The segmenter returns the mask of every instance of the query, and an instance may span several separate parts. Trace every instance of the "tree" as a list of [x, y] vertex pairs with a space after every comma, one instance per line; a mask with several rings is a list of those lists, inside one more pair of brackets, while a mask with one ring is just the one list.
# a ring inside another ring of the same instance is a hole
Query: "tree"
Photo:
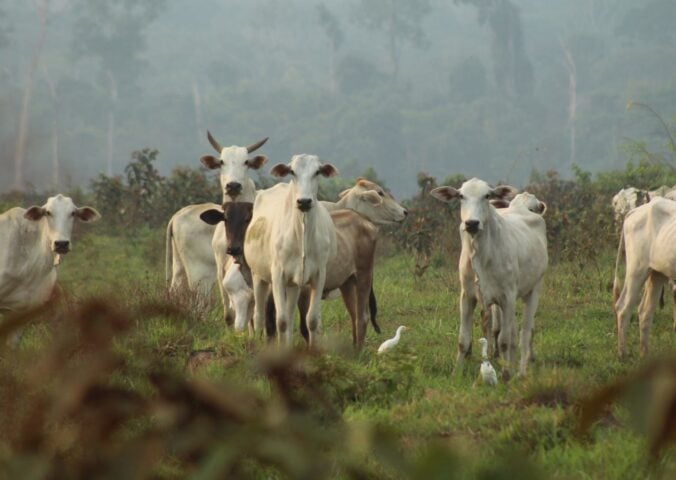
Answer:
[[146, 67], [146, 62], [142, 57], [146, 41], [144, 33], [144, 28], [159, 15], [165, 0], [78, 0], [73, 6], [73, 10], [79, 15], [75, 23], [72, 44], [72, 49], [75, 55], [81, 58], [95, 58], [99, 63], [101, 84], [108, 86], [109, 95], [108, 104], [108, 125], [106, 171], [108, 175], [112, 175], [115, 138], [115, 120], [119, 96], [128, 97], [133, 93], [136, 79]]
[[408, 0], [404, 2], [395, 0], [361, 0], [353, 12], [358, 24], [367, 29], [381, 31], [387, 38], [392, 74], [394, 78], [398, 77], [401, 44], [405, 42], [420, 48], [426, 44], [426, 37], [421, 24], [424, 17], [431, 12], [430, 0]]
[[523, 31], [519, 9], [509, 0], [454, 0], [458, 3], [474, 5], [478, 10], [478, 18], [480, 25], [488, 24], [492, 32], [491, 48], [495, 81], [497, 87], [500, 92], [513, 98], [532, 94], [534, 87], [534, 75], [532, 65], [526, 54], [523, 37]]
[[30, 105], [33, 92], [34, 78], [38, 68], [41, 55], [45, 44], [47, 32], [50, 0], [41, 0], [36, 6], [40, 25], [38, 36], [33, 47], [24, 85], [17, 138], [14, 156], [15, 177], [14, 182], [14, 189], [21, 190], [24, 186], [24, 170], [25, 154], [28, 136]]
[[335, 92], [336, 86], [336, 56], [344, 40], [344, 35], [338, 19], [324, 3], [317, 4], [317, 13], [319, 20], [319, 22], [331, 46], [330, 67], [331, 90]]

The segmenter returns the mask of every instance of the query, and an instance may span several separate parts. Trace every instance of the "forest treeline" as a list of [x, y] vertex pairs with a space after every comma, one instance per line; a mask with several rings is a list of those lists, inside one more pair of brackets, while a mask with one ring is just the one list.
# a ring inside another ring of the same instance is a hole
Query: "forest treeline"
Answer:
[[533, 0], [410, 0], [404, 3], [379, 0], [324, 1], [320, 0], [201, 0], [187, 3], [174, 0], [44, 0], [20, 3], [0, 0], [0, 117], [0, 191], [15, 188], [70, 188], [104, 173], [122, 173], [130, 151], [141, 145], [157, 145], [163, 153], [157, 168], [167, 176], [176, 165], [189, 165], [208, 149], [203, 135], [208, 127], [224, 145], [245, 144], [270, 135], [265, 154], [279, 161], [299, 152], [315, 153], [337, 165], [345, 177], [354, 177], [371, 165], [397, 194], [413, 195], [415, 174], [421, 170], [438, 177], [451, 170], [496, 180], [525, 184], [532, 171], [558, 170], [564, 178], [572, 178], [572, 164], [591, 172], [621, 168], [631, 157], [624, 148], [640, 137], [657, 154], [668, 154], [668, 138], [660, 121], [644, 105], [649, 105], [669, 120], [676, 109], [676, 31], [669, 20], [676, 17], [676, 3], [670, 0], [594, 0], [537, 1]]

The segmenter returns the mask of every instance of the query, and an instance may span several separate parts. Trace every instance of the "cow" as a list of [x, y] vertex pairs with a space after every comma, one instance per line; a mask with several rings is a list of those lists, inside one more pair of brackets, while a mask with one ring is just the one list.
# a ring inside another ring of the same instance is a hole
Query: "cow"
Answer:
[[663, 197], [672, 200], [676, 200], [676, 185], [670, 187], [663, 185], [656, 189], [648, 192], [648, 199], [650, 200], [659, 197]]
[[332, 164], [322, 164], [317, 156], [305, 154], [293, 155], [290, 164], [277, 164], [270, 173], [277, 178], [292, 175], [290, 183], [281, 183], [258, 193], [254, 204], [253, 217], [245, 236], [244, 253], [252, 273], [255, 303], [254, 328], [256, 332], [262, 332], [265, 318], [265, 305], [270, 285], [277, 310], [277, 323], [278, 339], [281, 344], [284, 336], [287, 345], [291, 345], [293, 325], [291, 321], [301, 288], [308, 285], [311, 290], [308, 312], [309, 342], [311, 346], [315, 344], [320, 323], [320, 303], [326, 279], [326, 263], [336, 250], [336, 234], [328, 210], [317, 199], [319, 176], [332, 177], [338, 173]]
[[612, 204], [616, 225], [618, 229], [621, 228], [622, 223], [627, 213], [637, 207], [646, 203], [650, 200], [650, 193], [646, 190], [639, 189], [634, 187], [629, 187], [621, 189], [612, 199]]
[[[639, 306], [640, 352], [641, 357], [647, 355], [649, 350], [649, 337], [652, 319], [662, 289], [667, 281], [676, 279], [676, 202], [662, 198], [655, 198], [645, 205], [638, 207], [627, 214], [622, 227], [616, 262], [613, 292], [618, 340], [618, 357], [623, 358], [626, 354], [626, 342], [625, 335], [632, 312], [636, 305], [642, 286], [646, 284], [644, 294]], [[626, 267], [624, 284], [620, 293], [619, 282], [619, 267], [623, 250], [626, 254]], [[676, 307], [674, 313], [674, 326], [676, 329]]]
[[[98, 221], [101, 216], [94, 208], [86, 206], [78, 208], [70, 197], [59, 194], [49, 198], [43, 206], [32, 206], [27, 209], [16, 207], [0, 214], [0, 312], [22, 312], [40, 306], [49, 300], [55, 287], [57, 276], [56, 268], [64, 255], [72, 249], [71, 236], [74, 220], [88, 223]], [[18, 341], [20, 333], [13, 340]]]
[[200, 215], [201, 220], [210, 225], [218, 225], [223, 221], [225, 242], [213, 248], [219, 270], [224, 272], [218, 275], [222, 280], [223, 289], [227, 295], [230, 311], [234, 311], [234, 327], [236, 331], [244, 330], [249, 322], [253, 295], [251, 275], [249, 267], [244, 256], [243, 248], [245, 233], [252, 217], [253, 203], [249, 202], [230, 202], [223, 204], [222, 209], [211, 209], [204, 212]]
[[[166, 255], [165, 259], [167, 287], [173, 292], [195, 290], [202, 300], [208, 299], [214, 282], [218, 277], [212, 244], [225, 240], [220, 238], [212, 243], [216, 228], [200, 220], [200, 215], [207, 210], [217, 209], [221, 206], [212, 202], [186, 206], [173, 215], [168, 224], [166, 232]], [[220, 169], [220, 180], [224, 203], [231, 201], [253, 202], [256, 194], [255, 184], [248, 175], [249, 170], [258, 170], [268, 161], [265, 155], [248, 156], [267, 142], [267, 137], [247, 147], [232, 146], [223, 148], [208, 131], [208, 139], [213, 148], [219, 153], [219, 157], [205, 155], [200, 158], [201, 164], [210, 169]], [[223, 297], [225, 304], [228, 298]], [[231, 318], [226, 319], [231, 322]]]
[[506, 361], [505, 378], [510, 375], [515, 353], [515, 309], [517, 296], [524, 300], [523, 321], [520, 338], [521, 358], [518, 372], [525, 376], [531, 353], [531, 339], [534, 317], [545, 272], [548, 263], [546, 229], [543, 217], [524, 208], [516, 208], [501, 214], [490, 204], [490, 200], [504, 198], [516, 192], [512, 186], [500, 186], [493, 188], [480, 179], [473, 178], [463, 183], [459, 190], [448, 186], [440, 186], [430, 192], [432, 196], [446, 203], [459, 198], [461, 222], [459, 227], [462, 244], [459, 266], [461, 289], [460, 313], [461, 317], [456, 368], [458, 374], [471, 347], [472, 313], [479, 300], [484, 309], [496, 304], [501, 310], [501, 327], [499, 335], [500, 356]]
[[[505, 199], [494, 199], [490, 201], [491, 205], [498, 209], [499, 213], [504, 215], [514, 211], [516, 209], [524, 208], [534, 213], [544, 216], [547, 209], [546, 203], [539, 200], [535, 195], [525, 191], [515, 195], [511, 200]], [[500, 330], [500, 317], [501, 313], [498, 307], [494, 305], [489, 311], [482, 310], [482, 328], [485, 338], [490, 339], [491, 337], [494, 341], [488, 343], [489, 350], [493, 352], [494, 357], [498, 357], [498, 338]], [[531, 360], [533, 359], [532, 346], [533, 332], [531, 335]]]
[[[340, 289], [352, 323], [353, 344], [359, 347], [363, 344], [366, 324], [363, 317], [367, 305], [371, 315], [371, 323], [378, 334], [380, 329], [376, 321], [377, 306], [372, 288], [373, 266], [379, 226], [402, 222], [409, 212], [398, 203], [393, 196], [376, 183], [359, 177], [354, 186], [340, 193], [338, 202], [321, 202], [329, 211], [336, 229], [337, 241], [336, 255], [330, 258], [327, 264], [327, 275], [323, 298], [330, 297], [333, 289]], [[298, 304], [300, 312], [300, 329], [304, 338], [308, 340], [306, 317], [309, 291], [305, 287], [301, 292]], [[266, 316], [266, 329], [269, 336], [275, 335], [274, 314], [274, 303], [269, 301]]]

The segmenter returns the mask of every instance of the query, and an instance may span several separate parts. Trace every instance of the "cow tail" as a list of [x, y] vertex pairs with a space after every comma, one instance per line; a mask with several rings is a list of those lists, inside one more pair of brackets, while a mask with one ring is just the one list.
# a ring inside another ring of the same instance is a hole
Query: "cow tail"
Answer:
[[173, 217], [169, 222], [167, 226], [165, 244], [165, 276], [166, 288], [169, 289], [171, 285], [173, 268]]
[[613, 293], [614, 305], [616, 304], [620, 294], [619, 266], [622, 259], [623, 253], [625, 249], [624, 246], [624, 230], [623, 225], [620, 231], [620, 237], [616, 259], [614, 280], [613, 283]]

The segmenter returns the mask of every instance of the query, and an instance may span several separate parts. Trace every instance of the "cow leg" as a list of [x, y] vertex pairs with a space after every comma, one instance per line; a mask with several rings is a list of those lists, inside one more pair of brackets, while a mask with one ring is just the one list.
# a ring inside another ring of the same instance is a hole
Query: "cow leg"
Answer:
[[532, 335], [534, 324], [534, 318], [538, 304], [542, 282], [539, 282], [529, 294], [524, 299], [523, 316], [523, 320], [520, 337], [520, 348], [521, 352], [519, 372], [519, 376], [525, 376], [527, 368], [531, 358], [532, 352]]
[[370, 294], [372, 290], [372, 272], [368, 271], [369, 272], [358, 272], [356, 280], [357, 298], [357, 347], [361, 348], [365, 340], [366, 331], [368, 322], [369, 310], [368, 312]]
[[618, 357], [623, 358], [626, 354], [626, 342], [625, 333], [628, 327], [632, 312], [637, 303], [641, 288], [645, 281], [649, 272], [646, 270], [628, 269], [625, 275], [625, 282], [620, 295], [615, 305], [618, 340]]
[[307, 325], [307, 315], [309, 304], [309, 294], [307, 289], [302, 289], [299, 296], [298, 303], [298, 307], [300, 315], [300, 322], [299, 324], [301, 333], [306, 342], [309, 342], [309, 335]]
[[369, 305], [370, 317], [371, 323], [376, 333], [380, 334], [381, 330], [377, 321], [377, 316], [378, 310], [376, 297], [372, 286], [371, 288], [369, 299]]
[[514, 358], [515, 348], [515, 339], [516, 335], [515, 326], [515, 301], [511, 296], [502, 302], [501, 311], [502, 309], [501, 328], [498, 337], [500, 356], [503, 360], [505, 364], [503, 371], [503, 378], [507, 379], [511, 376]]
[[661, 294], [666, 282], [666, 277], [656, 272], [652, 272], [648, 277], [645, 285], [643, 298], [640, 306], [638, 315], [639, 319], [640, 343], [640, 356], [643, 357], [647, 355], [649, 350], [649, 340], [650, 332], [653, 316], [659, 302]]
[[319, 331], [321, 327], [321, 319], [320, 315], [321, 299], [325, 285], [326, 271], [322, 271], [317, 274], [317, 278], [312, 287], [308, 312], [307, 320], [309, 331], [309, 343], [310, 347], [315, 347], [317, 343]]
[[275, 306], [274, 299], [271, 292], [269, 292], [267, 298], [265, 308], [265, 330], [268, 342], [272, 342], [276, 337], [277, 330], [276, 325], [276, 310]]
[[224, 320], [227, 326], [232, 327], [236, 313], [233, 314], [233, 309], [229, 296], [225, 287], [223, 283], [225, 275], [222, 268], [220, 268], [220, 263], [217, 261], [219, 268], [217, 268], [217, 282], [222, 302], [224, 315]]
[[489, 346], [492, 350], [492, 355], [494, 359], [499, 359], [499, 348], [498, 339], [501, 328], [501, 323], [502, 311], [498, 305], [491, 305], [491, 315], [492, 325], [491, 323], [492, 342], [489, 342]]
[[473, 292], [466, 290], [463, 284], [461, 295], [460, 308], [460, 326], [458, 340], [458, 349], [455, 370], [456, 375], [460, 373], [465, 359], [470, 354], [472, 331], [472, 315], [477, 303], [477, 299]]
[[342, 298], [351, 320], [353, 345], [357, 347], [357, 296], [356, 279], [354, 275], [351, 275], [340, 287]]
[[676, 281], [672, 280], [670, 280], [670, 284], [672, 291], [672, 312], [673, 322], [672, 331], [676, 333]]
[[254, 301], [254, 317], [253, 315], [254, 332], [259, 335], [262, 335], [264, 327], [266, 315], [266, 306], [270, 289], [268, 284], [261, 279], [254, 276], [253, 279]]

